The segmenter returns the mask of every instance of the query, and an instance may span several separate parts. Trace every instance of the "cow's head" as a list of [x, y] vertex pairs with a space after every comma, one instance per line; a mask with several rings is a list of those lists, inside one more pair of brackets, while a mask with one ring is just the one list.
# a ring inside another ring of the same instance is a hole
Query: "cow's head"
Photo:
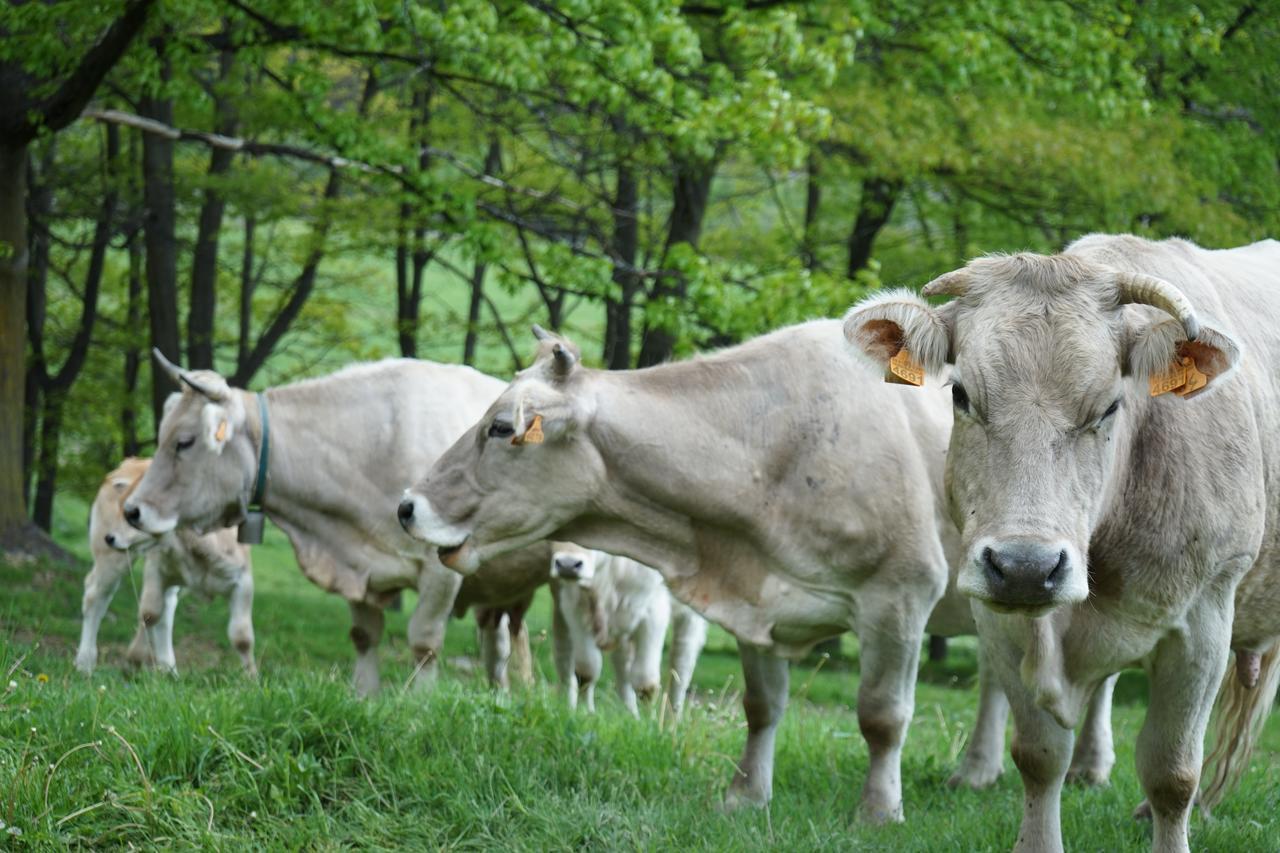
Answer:
[[579, 350], [570, 341], [534, 327], [539, 343], [539, 354], [534, 364], [520, 373], [482, 418], [436, 461], [424, 479], [405, 493], [399, 508], [400, 523], [411, 536], [438, 547], [444, 564], [464, 574], [473, 573], [484, 560], [543, 539], [583, 512], [606, 478], [601, 458], [583, 432], [593, 413], [593, 402], [582, 390]]
[[552, 579], [575, 583], [589, 587], [595, 575], [598, 552], [567, 542], [553, 542], [550, 575]]
[[238, 524], [242, 519], [256, 473], [256, 450], [246, 430], [246, 413], [242, 393], [231, 388], [222, 376], [209, 370], [185, 371], [168, 362], [157, 349], [155, 359], [182, 389], [166, 400], [152, 464], [124, 505], [126, 519], [136, 528], [154, 534], [168, 532], [178, 526], [190, 526], [202, 532]]
[[136, 552], [146, 549], [155, 543], [155, 537], [128, 524], [124, 516], [123, 502], [132, 492], [149, 467], [150, 460], [130, 457], [124, 460], [119, 467], [107, 475], [99, 489], [91, 509], [89, 532], [91, 549], [96, 554], [109, 554], [115, 552]]
[[855, 306], [845, 319], [845, 334], [856, 350], [883, 366], [903, 351], [929, 374], [950, 368], [955, 420], [946, 464], [951, 513], [962, 534], [966, 554], [958, 576], [958, 589], [998, 610], [1036, 613], [1088, 598], [1088, 550], [1092, 534], [1117, 485], [1115, 462], [1120, 448], [1128, 446], [1137, 414], [1148, 405], [1195, 405], [1172, 394], [1148, 404], [1148, 383], [1188, 357], [1207, 380], [1208, 388], [1183, 387], [1187, 398], [1221, 384], [1239, 360], [1239, 348], [1227, 335], [1202, 325], [1188, 299], [1169, 282], [1146, 275], [1118, 272], [1071, 255], [1021, 255], [984, 257], [925, 286], [924, 295], [957, 297], [938, 309], [906, 290], [875, 296]]

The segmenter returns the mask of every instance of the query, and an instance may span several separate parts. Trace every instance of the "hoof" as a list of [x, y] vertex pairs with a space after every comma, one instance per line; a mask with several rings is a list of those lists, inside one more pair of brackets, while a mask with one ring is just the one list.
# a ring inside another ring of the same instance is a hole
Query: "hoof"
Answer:
[[92, 675], [96, 665], [96, 656], [93, 658], [83, 657], [77, 657], [75, 661], [75, 668], [81, 673], [85, 675]]
[[726, 793], [720, 807], [720, 811], [727, 814], [746, 809], [759, 809], [767, 807], [769, 802], [769, 796], [736, 787], [731, 787]]
[[974, 767], [962, 766], [947, 781], [948, 787], [953, 788], [963, 787], [978, 790], [989, 788], [997, 782], [1003, 770], [1002, 766], [986, 767]]
[[872, 826], [881, 826], [904, 822], [903, 806], [900, 802], [894, 805], [867, 803], [860, 804], [858, 815], [860, 821]]
[[1066, 781], [1072, 784], [1093, 787], [1105, 786], [1109, 784], [1109, 777], [1114, 761], [1108, 762], [1094, 761], [1078, 765], [1072, 765], [1067, 772]]

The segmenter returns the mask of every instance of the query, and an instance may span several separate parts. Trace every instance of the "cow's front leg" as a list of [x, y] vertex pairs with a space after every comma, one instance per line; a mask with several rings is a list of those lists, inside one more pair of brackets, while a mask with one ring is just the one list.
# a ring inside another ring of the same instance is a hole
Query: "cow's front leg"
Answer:
[[771, 797], [776, 731], [785, 710], [788, 696], [789, 666], [788, 661], [739, 641], [739, 652], [742, 663], [745, 685], [743, 704], [748, 730], [745, 748], [724, 801], [725, 809], [731, 810], [744, 805], [766, 806]]
[[662, 653], [670, 617], [669, 602], [663, 601], [661, 606], [654, 606], [640, 622], [632, 637], [633, 653], [628, 679], [640, 700], [649, 703], [658, 692], [661, 678]]
[[1198, 787], [1203, 755], [1203, 741], [1214, 698], [1227, 664], [1233, 609], [1231, 597], [1224, 602], [1202, 601], [1190, 615], [1187, 627], [1160, 640], [1147, 665], [1150, 682], [1150, 705], [1136, 744], [1136, 768], [1151, 810], [1153, 825], [1153, 850], [1159, 853], [1187, 852], [1189, 815]]
[[98, 656], [97, 638], [101, 623], [124, 575], [130, 570], [127, 558], [98, 561], [85, 579], [85, 588], [82, 604], [82, 629], [75, 661], [76, 668], [84, 674], [91, 674], [96, 665]]
[[637, 696], [632, 677], [634, 650], [632, 643], [629, 639], [619, 640], [611, 652], [611, 661], [614, 673], [614, 682], [615, 690], [620, 700], [633, 717], [638, 717], [638, 707]]
[[409, 622], [407, 632], [409, 643], [415, 657], [415, 667], [411, 683], [414, 688], [428, 688], [435, 683], [439, 672], [439, 658], [443, 647], [448, 623], [462, 580], [460, 575], [441, 566], [426, 565], [419, 573], [417, 587], [417, 601]]
[[159, 618], [147, 624], [146, 631], [149, 644], [156, 666], [160, 669], [173, 673], [177, 673], [176, 658], [173, 642], [173, 630], [175, 614], [179, 596], [180, 588], [176, 586], [168, 586], [163, 592]]
[[1108, 783], [1111, 770], [1115, 762], [1111, 723], [1112, 697], [1119, 673], [1110, 676], [1098, 685], [1090, 701], [1084, 723], [1076, 742], [1067, 777], [1068, 781], [1086, 785], [1104, 785]]
[[574, 656], [573, 641], [558, 590], [553, 582], [552, 596], [553, 612], [552, 634], [554, 663], [559, 683], [571, 710], [576, 709], [578, 697], [578, 686], [574, 668]]
[[689, 608], [673, 601], [672, 622], [673, 626], [668, 678], [667, 694], [677, 720], [682, 712], [697, 660], [705, 644], [707, 636], [707, 624], [704, 619]]
[[974, 728], [960, 765], [948, 781], [950, 787], [964, 786], [975, 789], [982, 789], [995, 783], [1003, 771], [1004, 740], [1009, 704], [986, 657], [984, 645], [979, 644], [979, 706]]
[[482, 661], [487, 678], [491, 686], [504, 690], [509, 688], [508, 665], [511, 654], [511, 639], [509, 629], [509, 617], [500, 609], [491, 609], [477, 608], [476, 615]]
[[258, 674], [254, 656], [254, 644], [255, 640], [252, 617], [252, 609], [254, 589], [251, 571], [244, 571], [233, 587], [229, 599], [228, 638], [239, 656], [245, 672], [250, 678], [256, 678]]
[[510, 653], [509, 672], [521, 687], [532, 687], [534, 682], [533, 671], [533, 661], [528, 626], [524, 616], [532, 600], [532, 598], [508, 608], [508, 629], [510, 636]]
[[359, 696], [370, 696], [379, 689], [380, 681], [378, 650], [384, 627], [384, 615], [381, 609], [362, 602], [350, 602], [352, 621], [350, 636], [356, 651], [356, 660], [353, 677], [353, 687]]

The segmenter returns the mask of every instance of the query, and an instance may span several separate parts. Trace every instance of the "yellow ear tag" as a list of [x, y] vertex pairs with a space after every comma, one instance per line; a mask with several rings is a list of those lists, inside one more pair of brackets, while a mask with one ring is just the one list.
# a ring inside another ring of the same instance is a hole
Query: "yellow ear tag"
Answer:
[[535, 416], [523, 435], [512, 439], [512, 445], [535, 444], [544, 443], [544, 434], [542, 430], [542, 417], [540, 414]]
[[1164, 373], [1153, 375], [1149, 378], [1150, 395], [1153, 397], [1172, 392], [1184, 397], [1206, 387], [1208, 383], [1208, 377], [1198, 369], [1194, 360], [1189, 356], [1180, 356]]
[[227, 421], [221, 421], [215, 433], [215, 439], [220, 443], [225, 441], [227, 437]]
[[888, 364], [888, 370], [885, 375], [885, 381], [890, 383], [917, 386], [922, 386], [924, 382], [924, 371], [922, 366], [912, 358], [905, 347], [900, 349], [890, 360]]

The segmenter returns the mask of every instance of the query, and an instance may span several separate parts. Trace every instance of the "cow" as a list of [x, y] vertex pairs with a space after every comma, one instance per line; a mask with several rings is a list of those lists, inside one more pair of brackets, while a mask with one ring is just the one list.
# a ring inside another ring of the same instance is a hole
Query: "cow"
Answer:
[[528, 632], [522, 618], [535, 590], [546, 582], [549, 548], [544, 542], [512, 554], [465, 580], [441, 566], [436, 556], [405, 534], [392, 516], [396, 494], [453, 441], [502, 389], [502, 382], [468, 367], [399, 359], [350, 366], [328, 376], [275, 387], [257, 394], [233, 388], [213, 370], [185, 371], [155, 352], [157, 362], [182, 390], [167, 399], [153, 464], [124, 503], [126, 520], [143, 531], [159, 535], [183, 526], [199, 531], [243, 522], [254, 500], [291, 541], [302, 573], [318, 587], [343, 597], [350, 606], [353, 625], [350, 634], [357, 655], [352, 683], [362, 696], [375, 692], [380, 683], [377, 647], [384, 628], [383, 610], [401, 589], [415, 589], [419, 596], [407, 630], [416, 662], [411, 682], [421, 688], [434, 682], [448, 618], [476, 605], [485, 669], [492, 684], [506, 686], [508, 656], [523, 677], [531, 673]]
[[181, 530], [152, 536], [127, 525], [121, 504], [150, 466], [149, 459], [127, 458], [103, 480], [91, 508], [89, 534], [93, 565], [86, 578], [82, 609], [82, 631], [74, 665], [85, 674], [92, 674], [98, 659], [97, 635], [102, 620], [123, 578], [130, 573], [133, 556], [143, 555], [144, 566], [137, 631], [125, 658], [136, 665], [153, 662], [168, 671], [177, 671], [172, 636], [174, 614], [181, 586], [212, 595], [225, 595], [229, 602], [228, 636], [247, 674], [256, 678], [252, 616], [253, 582], [249, 548], [236, 542], [236, 531], [225, 528], [203, 535]]
[[[1059, 802], [1072, 745], [1072, 730], [1092, 689], [1121, 668], [1140, 664], [1150, 678], [1150, 704], [1136, 746], [1137, 769], [1153, 821], [1153, 849], [1186, 851], [1189, 813], [1200, 779], [1205, 731], [1220, 684], [1229, 712], [1220, 715], [1217, 742], [1229, 772], [1202, 793], [1207, 805], [1221, 799], [1251, 740], [1248, 730], [1265, 716], [1276, 694], [1280, 599], [1277, 553], [1280, 499], [1280, 243], [1271, 241], [1215, 252], [1178, 239], [1156, 242], [1132, 236], [1089, 235], [1055, 255], [1022, 254], [985, 256], [926, 285], [922, 295], [954, 297], [938, 308], [907, 291], [878, 294], [852, 308], [844, 325], [853, 349], [877, 366], [908, 362], [932, 376], [950, 370], [955, 423], [946, 460], [949, 509], [963, 537], [958, 588], [981, 604], [974, 609], [984, 653], [1011, 703], [1015, 733], [1011, 751], [1027, 792], [1017, 850], [1061, 850]], [[1238, 670], [1223, 677], [1233, 650]], [[903, 430], [933, 427], [928, 419]]]
[[[913, 707], [914, 685], [923, 630], [949, 636], [974, 631], [969, 603], [951, 594], [934, 610], [949, 585], [949, 567], [959, 556], [959, 534], [944, 510], [943, 462], [950, 424], [949, 401], [936, 383], [921, 393], [886, 384], [849, 352], [837, 319], [790, 327], [708, 356], [635, 371], [585, 369], [572, 342], [538, 329], [539, 355], [405, 496], [397, 513], [411, 535], [437, 546], [445, 564], [467, 575], [511, 550], [550, 536], [626, 556], [658, 569], [675, 596], [737, 637], [744, 675], [748, 742], [725, 798], [726, 808], [767, 803], [772, 793], [773, 740], [788, 697], [788, 659], [802, 657], [815, 643], [854, 629], [862, 647], [857, 712], [871, 761], [858, 809], [870, 823], [902, 820], [900, 755]], [[975, 744], [986, 750], [957, 781], [987, 785], [999, 771], [1004, 719], [990, 689], [982, 692], [992, 706]]]
[[672, 649], [665, 695], [675, 716], [681, 713], [695, 663], [706, 639], [707, 625], [703, 619], [671, 596], [658, 572], [631, 559], [583, 548], [570, 542], [552, 542], [551, 573], [554, 608], [553, 629], [557, 673], [571, 708], [576, 707], [580, 693], [589, 711], [594, 712], [594, 691], [601, 672], [601, 651], [611, 652], [615, 690], [632, 715], [638, 715], [637, 696], [647, 701], [657, 693], [661, 679], [661, 658], [668, 625], [672, 624]]

